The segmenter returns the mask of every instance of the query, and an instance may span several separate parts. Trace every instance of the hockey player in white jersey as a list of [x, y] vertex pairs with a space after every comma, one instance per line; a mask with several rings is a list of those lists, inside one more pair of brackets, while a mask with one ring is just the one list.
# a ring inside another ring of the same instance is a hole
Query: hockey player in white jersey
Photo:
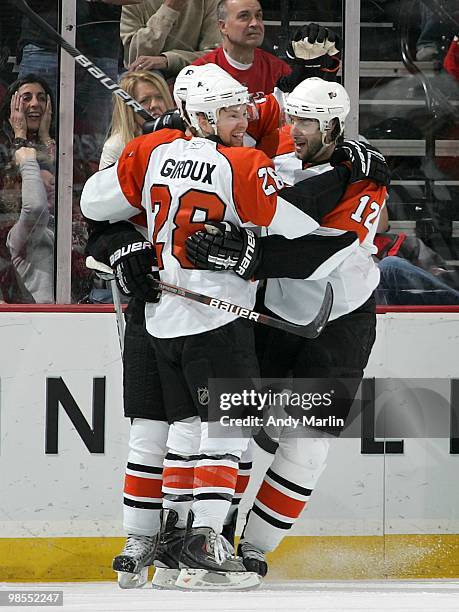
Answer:
[[[287, 98], [286, 111], [291, 125], [288, 131], [293, 150], [303, 169], [295, 174], [295, 187], [301, 207], [317, 224], [309, 237], [289, 241], [274, 235], [256, 239], [256, 256], [244, 273], [246, 278], [267, 279], [264, 303], [267, 311], [289, 321], [303, 325], [312, 319], [315, 306], [326, 282], [332, 282], [335, 299], [329, 323], [319, 338], [311, 341], [273, 330], [266, 333], [257, 329], [261, 373], [263, 377], [280, 378], [291, 375], [295, 378], [344, 379], [348, 382], [341, 406], [341, 416], [346, 417], [362, 376], [375, 338], [376, 319], [373, 292], [379, 281], [379, 272], [371, 257], [374, 252], [373, 240], [380, 212], [387, 195], [386, 187], [365, 179], [349, 185], [339, 202], [333, 206], [327, 200], [307, 202], [301, 195], [302, 191], [323, 180], [349, 110], [349, 98], [341, 85], [314, 78], [302, 82]], [[329, 443], [320, 430], [311, 437], [286, 430], [281, 435], [270, 467], [261, 485], [246, 524], [240, 546], [246, 567], [263, 575], [268, 571], [264, 553], [274, 550], [302, 512], [325, 467]], [[237, 261], [246, 243], [243, 229], [221, 224], [206, 224], [206, 231], [193, 235], [187, 242], [187, 251], [194, 264], [214, 270], [232, 269], [238, 275], [238, 269], [230, 262]], [[321, 242], [327, 236], [336, 238], [336, 247], [327, 258], [309, 258], [314, 240], [318, 254], [322, 251]], [[340, 430], [327, 429], [327, 434], [339, 435]], [[346, 236], [355, 237], [346, 243]]]
[[[147, 215], [149, 236], [156, 249], [161, 280], [206, 293], [223, 300], [236, 300], [244, 306], [253, 308], [257, 283], [248, 283], [237, 276], [226, 278], [223, 286], [217, 273], [197, 270], [185, 256], [185, 239], [208, 221], [228, 221], [237, 226], [265, 226], [278, 235], [294, 238], [311, 232], [311, 219], [277, 193], [283, 184], [274, 171], [271, 161], [261, 152], [240, 147], [247, 125], [246, 112], [247, 90], [229, 76], [217, 79], [198, 79], [188, 97], [188, 111], [194, 127], [203, 136], [189, 139], [176, 130], [165, 130], [133, 140], [125, 149], [116, 165], [94, 175], [86, 182], [81, 201], [82, 212], [91, 219], [116, 221], [130, 218], [144, 208]], [[169, 454], [186, 462], [198, 455], [193, 483], [193, 521], [187, 534], [181, 560], [186, 568], [224, 572], [249, 584], [241, 572], [244, 568], [238, 560], [231, 557], [220, 533], [234, 490], [237, 473], [237, 462], [246, 443], [243, 439], [209, 439], [205, 395], [209, 377], [256, 377], [258, 370], [250, 325], [232, 314], [208, 309], [204, 306], [175, 296], [163, 295], [158, 304], [146, 304], [147, 329], [153, 335], [168, 417], [171, 424], [168, 440]], [[196, 447], [189, 435], [191, 419], [202, 418], [200, 443]], [[163, 475], [165, 485], [170, 480], [166, 463]]]

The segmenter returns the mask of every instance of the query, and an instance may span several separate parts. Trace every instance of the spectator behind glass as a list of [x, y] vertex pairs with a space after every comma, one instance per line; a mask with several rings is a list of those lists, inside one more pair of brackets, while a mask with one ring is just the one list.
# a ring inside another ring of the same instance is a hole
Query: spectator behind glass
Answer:
[[169, 77], [176, 76], [181, 69], [205, 53], [221, 44], [221, 37], [217, 23], [216, 10], [217, 0], [145, 0], [140, 6], [123, 7], [120, 25], [120, 33], [124, 48], [125, 65], [131, 70], [160, 70]]
[[[174, 104], [165, 80], [157, 73], [137, 71], [125, 74], [120, 81], [120, 86], [126, 91], [154, 116], [158, 117], [163, 113], [174, 108]], [[98, 169], [103, 169], [117, 161], [127, 143], [134, 138], [142, 134], [142, 126], [145, 120], [124, 103], [119, 97], [115, 96], [111, 131], [108, 139], [104, 145]], [[113, 302], [111, 290], [104, 281], [94, 278], [93, 285], [88, 297], [88, 301], [94, 303], [109, 303]], [[146, 226], [146, 220], [135, 217], [135, 221]]]
[[49, 227], [50, 213], [54, 213], [54, 175], [50, 168], [40, 167], [37, 161], [37, 153], [35, 149], [30, 147], [20, 147], [15, 154], [15, 160], [22, 179], [21, 199], [11, 202], [13, 206], [10, 212], [13, 223], [7, 237], [6, 244], [11, 256], [11, 260], [19, 278], [35, 303], [52, 303], [54, 299], [54, 273], [53, 269], [54, 255], [54, 233], [53, 228]]
[[432, 250], [419, 238], [402, 234], [389, 233], [390, 228], [387, 207], [382, 209], [374, 242], [378, 249], [376, 257], [381, 276], [379, 284], [375, 293], [377, 304], [402, 305], [459, 305], [459, 275], [454, 269], [450, 269], [445, 260]]
[[14, 161], [14, 149], [26, 144], [35, 147], [38, 153], [38, 158], [50, 157], [53, 162], [55, 157], [55, 140], [50, 136], [54, 133], [53, 120], [54, 107], [51, 89], [45, 80], [34, 74], [29, 74], [13, 82], [7, 91], [0, 109], [0, 171], [3, 178], [11, 169], [11, 165]]
[[[443, 19], [438, 11], [434, 12], [424, 0], [419, 0], [418, 4], [418, 8], [421, 18], [421, 32], [416, 43], [416, 61], [432, 61], [441, 58], [446, 50], [445, 45], [448, 46], [447, 39], [451, 40], [452, 36], [451, 26], [448, 21]], [[457, 8], [457, 0], [441, 0], [440, 4], [440, 8], [445, 12], [452, 16]]]
[[459, 36], [454, 36], [444, 60], [444, 67], [446, 71], [450, 74], [459, 82]]
[[[114, 81], [118, 79], [118, 61], [120, 48], [119, 23], [121, 12], [121, 5], [137, 3], [142, 0], [105, 0], [98, 2], [89, 2], [85, 0], [76, 0], [76, 47], [88, 57]], [[101, 145], [109, 127], [112, 110], [110, 92], [104, 87], [90, 74], [77, 64], [75, 74], [75, 132], [78, 136], [75, 149], [79, 151], [78, 145], [84, 141], [84, 147], [80, 154], [83, 158], [96, 160], [100, 158]], [[18, 48], [19, 76], [32, 72], [37, 74], [47, 81], [55, 97], [58, 81], [58, 62], [57, 45], [35, 24], [24, 15]], [[57, 0], [29, 0], [30, 7], [52, 27], [58, 30], [58, 8], [59, 4]]]
[[54, 241], [52, 229], [48, 227], [50, 219], [49, 204], [54, 205], [54, 178], [55, 144], [50, 135], [53, 131], [53, 100], [50, 88], [46, 81], [31, 73], [13, 83], [8, 89], [0, 111], [0, 134], [1, 152], [0, 175], [1, 245], [3, 256], [8, 264], [5, 268], [8, 274], [2, 278], [2, 293], [6, 302], [49, 303], [53, 301], [53, 259]]
[[[168, 110], [172, 110], [174, 106], [167, 84], [159, 74], [139, 71], [125, 74], [120, 81], [120, 86], [135, 99], [156, 118]], [[142, 126], [145, 120], [122, 101], [119, 96], [114, 96], [114, 108], [110, 136], [104, 145], [99, 166], [99, 170], [117, 161], [123, 149], [130, 140], [142, 134]]]
[[250, 93], [262, 92], [271, 94], [278, 79], [291, 73], [291, 68], [286, 62], [259, 48], [263, 44], [264, 34], [264, 26], [262, 9], [258, 0], [219, 0], [217, 8], [218, 23], [223, 39], [222, 47], [210, 52], [194, 62], [195, 66], [207, 63], [215, 63], [248, 88]]

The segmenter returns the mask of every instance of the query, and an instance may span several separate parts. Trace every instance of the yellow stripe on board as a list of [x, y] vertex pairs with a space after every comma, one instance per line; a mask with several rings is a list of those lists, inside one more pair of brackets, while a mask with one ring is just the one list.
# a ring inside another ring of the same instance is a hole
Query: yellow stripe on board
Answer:
[[[275, 552], [269, 555], [270, 568], [269, 577], [276, 580], [357, 580], [390, 578], [398, 579], [459, 578], [459, 535], [440, 534], [436, 535], [338, 536], [304, 536], [288, 537]], [[111, 567], [112, 558], [121, 551], [124, 544], [124, 538], [13, 538], [0, 540], [0, 582], [94, 581], [116, 579]]]

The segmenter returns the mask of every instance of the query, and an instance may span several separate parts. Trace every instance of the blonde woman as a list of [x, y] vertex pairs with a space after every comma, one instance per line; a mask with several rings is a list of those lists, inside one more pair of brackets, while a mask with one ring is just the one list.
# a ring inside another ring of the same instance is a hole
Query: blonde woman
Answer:
[[[120, 86], [135, 99], [156, 118], [165, 112], [175, 107], [166, 82], [159, 74], [143, 71], [136, 71], [124, 75], [120, 81]], [[103, 169], [117, 161], [123, 149], [130, 140], [142, 134], [142, 126], [145, 120], [136, 113], [122, 101], [120, 97], [115, 96], [114, 107], [110, 135], [104, 145], [100, 160], [99, 169]]]

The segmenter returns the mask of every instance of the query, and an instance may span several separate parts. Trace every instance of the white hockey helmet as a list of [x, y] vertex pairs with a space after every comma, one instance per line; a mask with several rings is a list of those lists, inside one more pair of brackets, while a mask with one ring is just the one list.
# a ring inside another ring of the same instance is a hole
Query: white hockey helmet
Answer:
[[174, 83], [173, 90], [173, 97], [177, 107], [180, 111], [182, 108], [182, 103], [185, 103], [187, 94], [188, 88], [192, 81], [198, 73], [200, 66], [189, 65], [181, 69], [176, 78]]
[[218, 111], [223, 108], [245, 104], [249, 105], [250, 99], [248, 89], [220, 68], [220, 72], [210, 70], [204, 74], [199, 73], [198, 78], [194, 79], [188, 89], [188, 94], [186, 100], [186, 109], [192, 125], [196, 130], [200, 131], [199, 125], [198, 114], [203, 113], [215, 131], [218, 119]]
[[319, 120], [320, 131], [325, 132], [331, 125], [331, 121], [336, 117], [339, 121], [341, 134], [344, 129], [344, 122], [350, 110], [350, 99], [344, 87], [338, 83], [325, 81], [317, 77], [311, 77], [303, 81], [293, 89], [286, 99], [285, 108], [285, 113], [292, 117], [315, 119]]
[[203, 65], [189, 65], [183, 68], [178, 74], [174, 83], [173, 92], [173, 97], [177, 107], [180, 111], [181, 115], [185, 107], [186, 100], [188, 89], [193, 81], [200, 75], [209, 74], [213, 74], [217, 75], [222, 73], [227, 74], [224, 70], [217, 65], [212, 63], [208, 63]]

